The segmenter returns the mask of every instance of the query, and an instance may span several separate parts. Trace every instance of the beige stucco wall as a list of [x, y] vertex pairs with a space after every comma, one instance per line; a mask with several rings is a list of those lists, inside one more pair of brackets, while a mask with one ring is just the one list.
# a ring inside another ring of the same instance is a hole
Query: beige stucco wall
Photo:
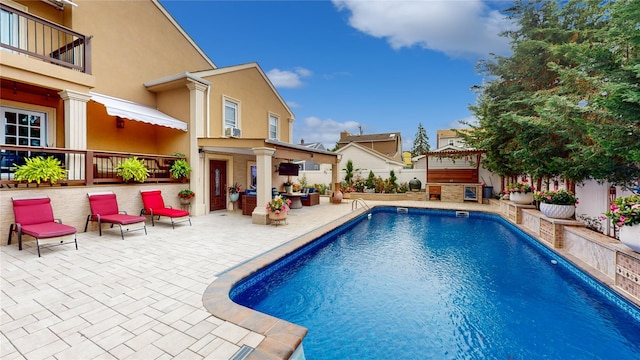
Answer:
[[209, 63], [152, 1], [107, 1], [79, 0], [73, 11], [72, 29], [81, 33], [92, 36], [92, 55], [93, 75], [97, 77], [98, 81], [93, 91], [100, 93], [118, 97], [152, 106], [156, 105], [155, 95], [144, 88], [143, 83], [187, 71], [193, 71], [211, 68]]
[[269, 132], [269, 113], [279, 116], [279, 141], [290, 142], [289, 119], [289, 113], [283, 104], [257, 68], [252, 67], [203, 78], [213, 84], [211, 91], [210, 126], [210, 137], [219, 137], [223, 135], [223, 105], [225, 96], [240, 103], [239, 122], [243, 138], [268, 138]]

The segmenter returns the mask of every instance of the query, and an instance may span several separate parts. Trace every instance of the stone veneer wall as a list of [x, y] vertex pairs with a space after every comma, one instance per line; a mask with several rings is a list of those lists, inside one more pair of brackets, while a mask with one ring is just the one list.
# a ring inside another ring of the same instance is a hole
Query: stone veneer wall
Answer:
[[570, 258], [576, 259], [591, 267], [593, 271], [586, 270], [595, 277], [608, 284], [631, 301], [640, 306], [640, 253], [635, 252], [615, 239], [585, 228], [581, 223], [574, 220], [567, 220], [549, 219], [537, 210], [529, 208], [517, 206], [508, 201], [501, 201], [500, 210], [503, 216], [533, 236], [547, 246]]

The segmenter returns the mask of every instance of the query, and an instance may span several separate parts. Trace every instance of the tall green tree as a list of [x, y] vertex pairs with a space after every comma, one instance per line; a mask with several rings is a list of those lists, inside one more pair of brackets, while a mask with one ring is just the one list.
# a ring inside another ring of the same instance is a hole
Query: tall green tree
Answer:
[[414, 139], [412, 148], [411, 153], [413, 157], [421, 155], [430, 151], [429, 139], [425, 129], [424, 128], [421, 123], [419, 123], [417, 132]]
[[570, 0], [559, 5], [556, 1], [540, 0], [536, 1], [517, 1], [505, 12], [516, 26], [503, 34], [511, 39], [512, 55], [480, 62], [478, 69], [489, 80], [477, 87], [477, 103], [470, 108], [479, 121], [465, 137], [468, 144], [488, 151], [484, 163], [489, 169], [505, 176], [528, 174], [540, 179], [559, 176], [577, 182], [590, 178], [619, 182], [637, 181], [640, 149], [640, 87], [640, 66], [638, 62], [640, 16], [639, 1], [600, 2], [593, 0], [582, 1]]

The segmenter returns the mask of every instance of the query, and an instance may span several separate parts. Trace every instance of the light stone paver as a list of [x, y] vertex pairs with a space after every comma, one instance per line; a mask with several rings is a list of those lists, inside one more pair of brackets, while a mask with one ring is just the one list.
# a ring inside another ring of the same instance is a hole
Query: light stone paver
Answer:
[[[123, 241], [118, 232], [106, 227], [101, 238], [96, 230], [78, 233], [78, 251], [72, 245], [42, 249], [42, 257], [38, 259], [34, 240], [24, 240], [24, 251], [18, 251], [16, 243], [0, 246], [0, 348], [2, 359], [50, 359], [54, 360], [97, 359], [229, 359], [243, 345], [255, 347], [263, 340], [263, 336], [213, 316], [202, 306], [202, 296], [206, 288], [222, 272], [352, 212], [352, 202], [345, 199], [341, 205], [329, 204], [328, 197], [322, 197], [320, 205], [291, 210], [286, 226], [254, 225], [250, 216], [243, 216], [240, 211], [222, 211], [192, 218], [193, 226], [178, 224], [174, 230], [164, 222], [153, 227], [148, 223], [148, 236], [141, 232], [126, 233]], [[489, 205], [461, 204], [415, 201], [391, 202], [366, 202], [370, 204], [446, 208], [465, 210], [488, 210]]]

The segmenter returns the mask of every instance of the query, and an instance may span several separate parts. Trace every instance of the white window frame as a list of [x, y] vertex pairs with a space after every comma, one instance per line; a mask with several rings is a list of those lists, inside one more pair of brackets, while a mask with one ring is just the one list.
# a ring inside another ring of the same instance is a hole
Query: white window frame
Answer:
[[[5, 121], [5, 111], [28, 114], [37, 114], [42, 116], [41, 134], [40, 138], [41, 144], [40, 146], [47, 147], [56, 147], [55, 135], [56, 131], [55, 121], [56, 117], [56, 113], [55, 109], [37, 105], [21, 106], [26, 104], [19, 103], [12, 101], [3, 101], [3, 106], [0, 106], [0, 118], [2, 122], [0, 130], [0, 143], [6, 146], [5, 139], [6, 124]], [[13, 106], [4, 106], [4, 104], [11, 105]]]
[[[232, 97], [223, 96], [222, 119], [222, 135], [225, 136], [225, 132], [226, 128], [234, 127], [240, 129], [241, 120], [241, 105], [239, 100], [231, 98]], [[235, 106], [235, 126], [231, 126], [227, 124], [227, 116], [226, 116], [228, 104]]]
[[[276, 115], [271, 113], [269, 114], [268, 127], [268, 133], [269, 139], [279, 140], [279, 117]], [[276, 128], [272, 132], [272, 126]]]

